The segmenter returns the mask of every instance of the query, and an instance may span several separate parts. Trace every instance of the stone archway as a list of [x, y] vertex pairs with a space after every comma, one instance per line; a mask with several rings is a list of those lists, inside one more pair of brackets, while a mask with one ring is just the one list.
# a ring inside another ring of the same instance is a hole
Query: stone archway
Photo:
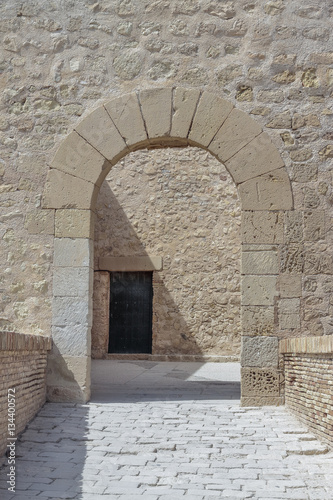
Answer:
[[242, 377], [242, 401], [243, 405], [278, 404], [282, 402], [278, 350], [278, 340], [274, 324], [274, 310], [278, 289], [278, 245], [283, 243], [283, 212], [294, 209], [290, 181], [281, 156], [269, 137], [254, 120], [227, 101], [214, 94], [193, 89], [177, 88], [158, 88], [125, 95], [111, 100], [88, 115], [62, 143], [50, 165], [43, 198], [43, 209], [53, 211], [55, 216], [53, 303], [53, 351], [49, 359], [48, 392], [50, 400], [88, 401], [90, 394], [90, 360], [92, 313], [93, 263], [93, 230], [94, 208], [99, 188], [112, 166], [131, 151], [148, 148], [197, 146], [208, 151], [224, 164], [238, 188], [242, 209], [242, 300], [243, 316]]

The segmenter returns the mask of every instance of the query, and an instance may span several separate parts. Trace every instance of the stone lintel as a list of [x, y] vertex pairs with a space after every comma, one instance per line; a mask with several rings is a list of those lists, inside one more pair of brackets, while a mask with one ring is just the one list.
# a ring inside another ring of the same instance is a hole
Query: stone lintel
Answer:
[[103, 257], [99, 259], [99, 269], [104, 270], [117, 272], [136, 271], [158, 271], [162, 270], [162, 257], [147, 256], [143, 257]]

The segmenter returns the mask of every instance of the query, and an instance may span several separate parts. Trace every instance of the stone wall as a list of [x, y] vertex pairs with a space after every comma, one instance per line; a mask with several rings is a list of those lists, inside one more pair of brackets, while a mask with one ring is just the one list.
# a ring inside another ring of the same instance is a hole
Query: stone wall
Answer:
[[[169, 114], [151, 115], [149, 89], [160, 90], [165, 97], [169, 91], [164, 89], [187, 87], [192, 90], [191, 105], [185, 109], [193, 118], [198, 96], [215, 96], [210, 105], [210, 120], [200, 122], [190, 145], [206, 147], [212, 142], [211, 151], [231, 170], [242, 203], [243, 285], [242, 299], [244, 344], [244, 388], [251, 386], [249, 404], [260, 401], [263, 379], [270, 379], [265, 398], [278, 397], [283, 368], [270, 355], [270, 349], [277, 350], [277, 338], [332, 335], [332, 275], [333, 271], [332, 218], [332, 163], [333, 159], [332, 110], [332, 2], [239, 1], [157, 0], [150, 3], [127, 0], [108, 0], [76, 2], [72, 0], [36, 0], [24, 3], [20, 0], [6, 0], [0, 4], [0, 93], [1, 97], [0, 144], [1, 261], [3, 268], [1, 276], [0, 328], [37, 334], [59, 335], [60, 352], [69, 371], [84, 358], [85, 370], [89, 366], [91, 311], [85, 310], [85, 328], [75, 327], [78, 317], [62, 315], [62, 303], [85, 308], [90, 300], [90, 290], [62, 291], [64, 267], [78, 267], [77, 258], [63, 266], [63, 257], [68, 249], [87, 248], [94, 235], [89, 211], [97, 195], [103, 175], [94, 178], [92, 164], [95, 159], [102, 172], [112, 167], [104, 158], [111, 158], [116, 163], [125, 153], [114, 156], [110, 151], [124, 143], [137, 124], [132, 116], [122, 137], [103, 145], [103, 158], [81, 138], [87, 133], [81, 123], [95, 110], [94, 120], [108, 112], [117, 122], [117, 111], [110, 105], [99, 115], [102, 106], [129, 92], [134, 103], [138, 94], [145, 117], [160, 125], [146, 131], [147, 144], [158, 139]], [[246, 135], [248, 147], [242, 143], [236, 120], [229, 119], [227, 146], [217, 132], [229, 111], [234, 106], [233, 116], [242, 116], [253, 134]], [[75, 136], [86, 154], [78, 167], [75, 163], [76, 145], [66, 151], [66, 147]], [[54, 254], [62, 254], [55, 273], [57, 296], [53, 291], [53, 236], [58, 247]], [[82, 270], [71, 270], [70, 279], [89, 272], [92, 262], [83, 258]], [[290, 178], [293, 195], [284, 206], [281, 195]], [[264, 147], [269, 142], [277, 147], [278, 154], [270, 155]], [[50, 167], [49, 179], [58, 179], [62, 189], [54, 190], [55, 183], [45, 181]], [[214, 137], [198, 133], [217, 125]], [[56, 315], [52, 322], [51, 297], [55, 297]], [[42, 194], [46, 183], [47, 202], [42, 210]], [[108, 124], [116, 132], [124, 117], [118, 115], [117, 126]], [[65, 174], [68, 159], [74, 160], [74, 167]], [[272, 157], [276, 169], [273, 174], [268, 168]], [[96, 120], [88, 132], [89, 141], [96, 127]], [[255, 356], [258, 349], [266, 354], [262, 360]], [[233, 139], [238, 152], [229, 153]], [[85, 198], [86, 205], [77, 207], [77, 201]], [[259, 160], [247, 169], [254, 155]], [[216, 106], [222, 97], [228, 105]], [[85, 349], [76, 347], [84, 338]], [[82, 384], [89, 385], [84, 371]], [[67, 333], [75, 331], [69, 343]], [[257, 132], [266, 142], [257, 141]], [[61, 144], [61, 154], [53, 161]], [[131, 146], [141, 141], [132, 139]], [[188, 146], [187, 135], [182, 144]], [[78, 349], [82, 359], [76, 360]], [[167, 139], [162, 146], [171, 146]], [[63, 205], [57, 204], [63, 195]]]
[[285, 378], [285, 401], [288, 408], [294, 413], [323, 440], [333, 446], [333, 337], [324, 336], [320, 338], [316, 337], [312, 338], [285, 340], [281, 342], [280, 349], [284, 356]]
[[[51, 339], [34, 335], [27, 335], [8, 332], [0, 332], [0, 449], [0, 457], [5, 453], [9, 437], [13, 437], [8, 431], [8, 398], [15, 398], [14, 407], [11, 403], [11, 408], [15, 407], [15, 426], [14, 437], [22, 432], [28, 423], [35, 415], [45, 402], [46, 396], [46, 374], [47, 352], [51, 347]], [[13, 426], [10, 430], [14, 430]]]
[[[194, 0], [139, 2], [129, 0], [69, 1], [34, 0], [28, 3], [20, 0], [7, 0], [0, 4], [0, 73], [1, 107], [0, 130], [1, 156], [0, 162], [1, 250], [2, 273], [1, 280], [0, 327], [5, 329], [38, 334], [51, 333], [52, 268], [54, 213], [40, 211], [40, 201], [49, 164], [60, 144], [84, 116], [110, 98], [137, 89], [175, 85], [210, 90], [227, 99], [239, 109], [253, 116], [269, 135], [281, 153], [292, 182], [296, 213], [275, 220], [278, 226], [286, 225], [281, 261], [283, 273], [294, 276], [296, 289], [291, 298], [285, 296], [278, 307], [283, 335], [309, 335], [331, 334], [333, 330], [330, 319], [332, 314], [330, 277], [332, 272], [332, 165], [333, 147], [331, 102], [333, 53], [331, 47], [332, 6], [330, 2], [250, 2], [246, 0], [224, 3]], [[291, 319], [290, 308], [296, 312]]]
[[[95, 270], [99, 270], [99, 258], [107, 256], [117, 257], [128, 256], [161, 256], [163, 263], [163, 270], [153, 272], [153, 355], [203, 355], [223, 356], [229, 360], [239, 360], [241, 327], [240, 292], [240, 205], [236, 188], [229, 174], [220, 162], [207, 152], [196, 148], [182, 150], [172, 149], [133, 152], [113, 167], [100, 190], [96, 208], [95, 245]], [[108, 300], [104, 304], [103, 297], [108, 295], [108, 281], [97, 275], [94, 287], [95, 299], [92, 338], [93, 355], [97, 355], [97, 344], [103, 345], [99, 355], [106, 354], [108, 330]]]

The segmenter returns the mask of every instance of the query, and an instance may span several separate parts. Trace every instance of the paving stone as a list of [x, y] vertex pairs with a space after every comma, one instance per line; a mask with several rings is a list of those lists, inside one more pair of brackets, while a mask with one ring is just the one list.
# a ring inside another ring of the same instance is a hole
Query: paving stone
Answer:
[[[192, 384], [186, 393], [186, 386], [182, 389], [185, 400], [166, 401], [150, 400], [140, 401], [140, 384], [134, 390], [130, 383], [122, 384], [120, 388], [129, 399], [127, 403], [119, 403], [109, 398], [102, 402], [91, 402], [87, 405], [47, 403], [18, 442], [18, 489], [15, 495], [6, 496], [5, 467], [0, 472], [0, 498], [6, 500], [23, 500], [75, 498], [85, 500], [141, 498], [145, 500], [226, 498], [292, 500], [332, 500], [332, 452], [316, 440], [312, 434], [282, 407], [241, 408], [238, 400], [220, 401], [207, 379], [204, 390], [213, 396], [204, 400], [193, 398]], [[155, 367], [155, 386], [162, 371], [164, 378], [168, 371], [164, 364], [160, 371]], [[135, 378], [136, 382], [149, 371], [146, 367]], [[166, 377], [172, 393], [174, 380]], [[144, 437], [145, 426], [149, 426], [149, 437]], [[145, 394], [149, 393], [150, 386], [145, 386]]]

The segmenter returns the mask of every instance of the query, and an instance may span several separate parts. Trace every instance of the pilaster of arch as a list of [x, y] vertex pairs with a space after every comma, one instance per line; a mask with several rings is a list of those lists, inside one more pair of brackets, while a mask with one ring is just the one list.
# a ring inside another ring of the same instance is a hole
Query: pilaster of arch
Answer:
[[[92, 266], [93, 213], [99, 189], [111, 167], [131, 151], [147, 148], [197, 146], [207, 150], [226, 166], [238, 188], [243, 212], [243, 253], [242, 276], [243, 341], [242, 370], [243, 374], [242, 395], [244, 404], [275, 404], [280, 402], [280, 374], [278, 364], [278, 340], [274, 332], [274, 310], [278, 293], [277, 282], [279, 271], [277, 246], [283, 242], [280, 224], [285, 212], [294, 208], [289, 178], [278, 150], [254, 120], [227, 101], [214, 94], [193, 89], [167, 87], [140, 91], [112, 99], [83, 119], [61, 145], [50, 165], [43, 200], [43, 208], [55, 211], [55, 229], [56, 247], [66, 254], [69, 248], [73, 248], [73, 260], [62, 266], [55, 257], [54, 277], [53, 352], [49, 372], [50, 399], [89, 399], [89, 369], [92, 290], [91, 276]], [[69, 314], [73, 308], [79, 310], [82, 320]], [[85, 263], [76, 266], [76, 251]], [[63, 279], [67, 274], [69, 286], [65, 288]], [[62, 309], [69, 312], [59, 314]], [[81, 286], [76, 280], [79, 275]]]

